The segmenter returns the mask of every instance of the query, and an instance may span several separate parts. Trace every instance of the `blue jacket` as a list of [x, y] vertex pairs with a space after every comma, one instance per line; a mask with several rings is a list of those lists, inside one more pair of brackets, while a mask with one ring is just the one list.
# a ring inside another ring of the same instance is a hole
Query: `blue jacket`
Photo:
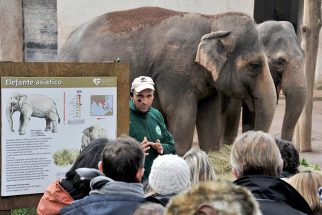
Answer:
[[83, 199], [76, 201], [70, 205], [63, 208], [60, 212], [63, 215], [128, 215], [132, 215], [138, 206], [145, 201], [144, 197], [143, 186], [141, 183], [127, 183], [118, 181], [114, 181], [104, 176], [98, 176], [91, 181], [92, 190], [89, 195]]

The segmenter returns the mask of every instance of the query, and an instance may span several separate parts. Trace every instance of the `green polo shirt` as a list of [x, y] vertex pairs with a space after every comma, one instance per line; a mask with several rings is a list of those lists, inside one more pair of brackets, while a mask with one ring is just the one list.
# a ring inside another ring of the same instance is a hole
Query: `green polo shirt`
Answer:
[[[156, 142], [158, 138], [163, 147], [163, 154], [172, 154], [176, 153], [174, 144], [174, 140], [172, 136], [168, 131], [164, 122], [164, 120], [160, 112], [156, 108], [151, 107], [148, 112], [144, 113], [141, 112], [136, 109], [133, 101], [131, 99], [129, 103], [130, 109], [130, 128], [129, 135], [137, 140], [137, 141], [142, 142], [145, 136], [149, 142]], [[143, 180], [147, 179], [150, 173], [152, 164], [154, 159], [159, 155], [157, 151], [151, 147], [148, 152], [150, 154], [145, 157], [145, 166], [144, 164], [145, 171]]]

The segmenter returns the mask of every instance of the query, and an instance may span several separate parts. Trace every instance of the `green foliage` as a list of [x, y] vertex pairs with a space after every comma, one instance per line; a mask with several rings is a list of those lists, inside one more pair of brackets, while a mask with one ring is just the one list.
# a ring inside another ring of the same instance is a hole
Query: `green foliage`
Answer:
[[22, 208], [20, 209], [16, 209], [12, 210], [11, 215], [37, 215], [37, 212], [35, 208]]
[[316, 164], [311, 164], [307, 162], [304, 158], [301, 158], [300, 161], [300, 169], [301, 171], [305, 170], [320, 171], [321, 171], [321, 169], [320, 165]]
[[54, 162], [56, 165], [61, 166], [65, 166], [70, 165], [74, 163], [76, 159], [79, 154], [79, 149], [62, 149], [62, 150], [55, 152], [53, 156]]

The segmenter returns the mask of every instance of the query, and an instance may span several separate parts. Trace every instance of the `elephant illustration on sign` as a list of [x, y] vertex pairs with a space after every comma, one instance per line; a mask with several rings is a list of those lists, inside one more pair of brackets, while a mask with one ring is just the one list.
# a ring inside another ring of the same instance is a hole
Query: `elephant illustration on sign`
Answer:
[[[267, 21], [257, 25], [257, 29], [259, 33], [259, 37], [267, 57], [271, 75], [273, 79], [278, 100], [280, 92], [282, 91], [285, 97], [285, 101], [286, 105], [285, 110], [281, 134], [281, 138], [292, 142], [295, 126], [305, 105], [307, 90], [303, 64], [304, 60], [304, 53], [299, 44], [296, 33], [292, 24], [286, 21]], [[232, 143], [234, 139], [237, 135], [240, 116], [241, 101], [232, 99], [229, 105], [229, 115], [227, 118], [227, 125], [225, 129], [225, 143]], [[243, 107], [242, 116], [243, 132], [254, 129], [254, 113], [250, 111], [244, 103]]]
[[84, 129], [83, 132], [83, 134], [81, 142], [81, 151], [87, 146], [94, 140], [100, 138], [107, 138], [107, 130], [98, 125], [93, 125], [89, 127]]
[[197, 129], [200, 147], [206, 151], [218, 150], [220, 146], [222, 110], [230, 98], [236, 98], [244, 101], [250, 109], [255, 112], [255, 130], [269, 131], [275, 111], [276, 95], [273, 81], [269, 72], [268, 63], [260, 43], [254, 20], [246, 14], [240, 13], [228, 13], [216, 15], [207, 15], [174, 11], [155, 7], [145, 7], [131, 10], [108, 13], [98, 17], [80, 26], [71, 33], [59, 52], [59, 61], [72, 62], [97, 62], [110, 61], [118, 58], [123, 62], [130, 62], [131, 74], [131, 80], [141, 75], [147, 75], [153, 78], [156, 84], [156, 91], [154, 104], [165, 116], [169, 130], [173, 135], [176, 142], [177, 154], [182, 155], [191, 148], [195, 125]]
[[58, 131], [58, 126], [57, 122], [60, 123], [60, 118], [57, 109], [56, 105], [52, 98], [50, 98], [44, 95], [32, 94], [27, 94], [13, 93], [8, 100], [6, 111], [6, 115], [8, 120], [10, 131], [14, 132], [12, 116], [14, 112], [19, 111], [20, 115], [19, 122], [20, 120], [19, 133], [20, 135], [24, 135], [26, 133], [26, 129], [32, 117], [45, 118], [46, 122], [46, 126], [45, 131], [50, 131], [50, 130], [54, 133]]

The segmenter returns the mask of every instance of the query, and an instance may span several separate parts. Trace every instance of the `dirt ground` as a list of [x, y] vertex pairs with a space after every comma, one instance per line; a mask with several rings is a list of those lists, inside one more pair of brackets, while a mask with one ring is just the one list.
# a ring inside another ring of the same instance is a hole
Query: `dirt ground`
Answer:
[[[313, 113], [312, 120], [312, 140], [311, 144], [312, 148], [312, 152], [300, 153], [300, 157], [306, 159], [309, 163], [314, 164], [319, 164], [322, 168], [322, 90], [314, 91]], [[285, 99], [281, 96], [278, 104], [270, 130], [270, 133], [274, 136], [281, 137], [281, 128], [282, 126], [285, 107]], [[193, 144], [198, 146], [198, 138], [196, 132], [195, 132]]]

